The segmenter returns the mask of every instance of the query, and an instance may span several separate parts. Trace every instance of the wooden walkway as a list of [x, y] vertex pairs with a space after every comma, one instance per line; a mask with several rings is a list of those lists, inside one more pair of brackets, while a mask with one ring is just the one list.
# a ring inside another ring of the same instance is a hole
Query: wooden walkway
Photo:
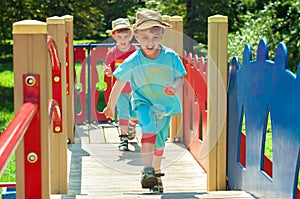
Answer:
[[69, 193], [61, 195], [52, 195], [50, 199], [89, 199], [116, 198], [129, 199], [133, 198], [166, 199], [174, 199], [217, 198], [254, 198], [245, 192], [237, 191], [206, 192], [206, 174], [182, 143], [167, 143], [165, 150], [165, 155], [163, 156], [162, 171], [166, 174], [162, 178], [164, 186], [164, 193], [156, 195], [149, 193], [148, 189], [142, 189], [140, 183], [141, 172], [143, 168], [140, 153], [140, 132], [138, 128], [136, 139], [130, 141], [130, 151], [124, 152], [118, 150], [119, 137], [118, 139], [118, 129], [112, 125], [90, 124], [92, 125], [82, 125], [76, 127], [76, 137], [75, 144], [69, 145], [69, 158], [70, 162], [69, 179]]

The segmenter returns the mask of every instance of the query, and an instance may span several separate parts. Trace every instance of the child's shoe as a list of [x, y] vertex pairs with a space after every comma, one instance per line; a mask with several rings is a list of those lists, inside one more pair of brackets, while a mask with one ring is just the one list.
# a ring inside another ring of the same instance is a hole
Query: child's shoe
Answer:
[[134, 123], [129, 122], [128, 125], [128, 139], [131, 140], [135, 138], [136, 134], [136, 124]]
[[155, 176], [154, 169], [153, 167], [145, 167], [142, 173], [141, 184], [143, 189], [144, 188], [150, 188], [150, 189], [154, 187], [158, 182], [157, 181], [157, 177]]
[[163, 175], [164, 177], [164, 173], [156, 172], [155, 171], [155, 175], [157, 179], [157, 184], [154, 185], [153, 188], [150, 188], [150, 192], [154, 194], [159, 194], [163, 193], [163, 184], [161, 178]]
[[128, 151], [129, 150], [128, 146], [128, 142], [127, 135], [121, 135], [123, 134], [119, 135], [119, 136], [121, 140], [119, 146], [119, 150], [122, 151]]

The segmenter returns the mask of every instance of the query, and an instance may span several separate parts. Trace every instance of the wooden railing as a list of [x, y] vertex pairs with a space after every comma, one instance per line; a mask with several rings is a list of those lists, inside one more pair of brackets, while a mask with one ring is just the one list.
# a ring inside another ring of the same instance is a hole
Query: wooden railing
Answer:
[[[33, 199], [49, 199], [52, 193], [67, 193], [68, 188], [67, 181], [67, 135], [74, 135], [74, 126], [68, 126], [74, 124], [73, 97], [73, 90], [69, 87], [73, 87], [73, 63], [68, 63], [70, 66], [66, 72], [66, 57], [73, 59], [73, 30], [71, 26], [73, 25], [73, 17], [69, 16], [48, 18], [47, 23], [33, 20], [27, 20], [16, 22], [13, 26], [14, 53], [14, 97], [15, 101], [14, 106], [16, 114], [14, 119], [0, 137], [0, 156], [1, 174], [12, 153], [16, 152], [16, 183], [1, 183], [1, 187], [17, 187], [16, 198]], [[49, 132], [54, 132], [53, 136], [49, 136]], [[69, 142], [72, 142], [72, 137], [69, 137]], [[71, 119], [67, 122], [68, 115]], [[68, 37], [64, 36], [67, 31]], [[69, 128], [72, 132], [67, 132]], [[51, 36], [48, 36], [48, 30]], [[65, 104], [71, 105], [71, 108]]]

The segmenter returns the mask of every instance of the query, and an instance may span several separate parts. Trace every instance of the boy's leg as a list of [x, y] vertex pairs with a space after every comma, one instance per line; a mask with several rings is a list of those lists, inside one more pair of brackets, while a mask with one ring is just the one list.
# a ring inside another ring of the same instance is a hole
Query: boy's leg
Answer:
[[157, 178], [157, 184], [153, 186], [154, 187], [149, 190], [153, 193], [163, 193], [163, 185], [161, 177], [165, 175], [161, 171], [161, 165], [163, 153], [164, 153], [165, 143], [167, 141], [168, 137], [168, 132], [170, 120], [170, 116], [166, 116], [161, 119], [157, 119], [157, 128], [158, 132], [157, 134], [155, 146], [153, 159], [153, 163], [152, 164], [155, 170], [155, 175]]
[[159, 150], [154, 149], [154, 154], [152, 164], [155, 170], [156, 171], [161, 170], [161, 166], [162, 156], [164, 151], [163, 149]]
[[119, 119], [119, 126], [121, 133], [121, 135], [119, 135], [120, 139], [119, 150], [122, 151], [127, 151], [129, 150], [128, 145], [128, 137], [127, 133], [128, 125], [128, 120], [124, 119]]
[[136, 125], [138, 122], [136, 112], [133, 108], [131, 104], [131, 95], [127, 95], [129, 96], [128, 102], [129, 108], [129, 116], [130, 120], [129, 118], [128, 129], [128, 139], [131, 140], [135, 138], [136, 134]]
[[129, 113], [128, 108], [125, 107], [127, 103], [125, 102], [128, 100], [126, 94], [121, 94], [118, 99], [117, 104], [117, 109], [119, 121], [119, 127], [121, 132], [120, 139], [119, 150], [121, 151], [125, 151], [129, 150], [128, 147], [128, 137], [127, 133], [128, 129]]
[[[151, 138], [154, 140], [154, 142], [149, 141], [149, 142], [143, 139], [145, 134], [143, 134], [142, 142], [141, 147], [141, 152], [144, 168], [142, 172], [142, 176], [141, 180], [142, 188], [152, 188], [156, 183], [157, 185], [157, 179], [155, 175], [155, 171], [152, 165], [153, 159], [154, 144], [155, 140], [156, 139]], [[155, 136], [153, 137], [155, 138]]]
[[160, 170], [161, 168], [162, 154], [163, 156], [165, 145], [165, 143], [168, 139], [168, 133], [170, 121], [171, 116], [166, 116], [160, 119], [157, 119], [156, 124], [157, 130], [158, 132], [156, 136], [156, 142], [154, 147], [154, 151], [153, 162], [152, 164], [155, 169], [156, 170]]
[[156, 133], [155, 118], [154, 113], [150, 111], [150, 107], [146, 105], [142, 105], [138, 107], [137, 113], [139, 120], [139, 124], [142, 130], [141, 149], [142, 157], [144, 168], [142, 172], [142, 176], [141, 180], [142, 188], [152, 188], [156, 183], [157, 185], [157, 179], [155, 175], [153, 166], [152, 165], [153, 158], [154, 146], [156, 140], [156, 136], [155, 131]]

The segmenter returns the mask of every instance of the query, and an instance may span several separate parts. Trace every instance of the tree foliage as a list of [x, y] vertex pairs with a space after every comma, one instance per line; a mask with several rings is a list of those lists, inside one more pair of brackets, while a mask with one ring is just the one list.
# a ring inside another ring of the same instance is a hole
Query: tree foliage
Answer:
[[293, 0], [288, 0], [284, 2], [271, 2], [267, 4], [261, 9], [256, 10], [252, 13], [248, 11], [244, 14], [239, 15], [239, 20], [243, 22], [237, 31], [229, 34], [229, 46], [228, 51], [230, 60], [234, 56], [241, 58], [245, 44], [249, 44], [253, 49], [253, 55], [255, 56], [257, 47], [260, 39], [265, 38], [268, 43], [269, 51], [269, 57], [272, 61], [275, 55], [275, 51], [279, 42], [284, 42], [288, 50], [288, 56], [290, 69], [295, 73], [300, 59], [299, 55], [300, 51], [300, 17], [300, 3]]
[[12, 39], [12, 25], [14, 22], [26, 19], [33, 19], [42, 21], [46, 21], [46, 17], [57, 16], [62, 16], [68, 14], [74, 16], [74, 39], [90, 39], [100, 42], [108, 38], [106, 30], [111, 28], [111, 21], [120, 17], [128, 17], [133, 24], [136, 11], [148, 8], [159, 11], [164, 15], [168, 15], [172, 16], [177, 15], [182, 16], [184, 21], [184, 34], [191, 38], [199, 44], [198, 48], [205, 49], [207, 42], [207, 20], [209, 16], [219, 14], [228, 16], [229, 44], [229, 59], [234, 55], [241, 55], [245, 43], [255, 47], [261, 38], [265, 38], [269, 44], [269, 49], [276, 49], [276, 45], [282, 41], [287, 45], [289, 53], [289, 58], [291, 65], [296, 65], [299, 61], [299, 49], [300, 43], [299, 39], [300, 25], [299, 21], [300, 9], [299, 1], [295, 0], [209, 0], [205, 1], [191, 0], [91, 0], [87, 1], [69, 0], [8, 0], [0, 2], [0, 10], [1, 14], [0, 25], [0, 55], [3, 54], [11, 53], [11, 47], [7, 41]]

